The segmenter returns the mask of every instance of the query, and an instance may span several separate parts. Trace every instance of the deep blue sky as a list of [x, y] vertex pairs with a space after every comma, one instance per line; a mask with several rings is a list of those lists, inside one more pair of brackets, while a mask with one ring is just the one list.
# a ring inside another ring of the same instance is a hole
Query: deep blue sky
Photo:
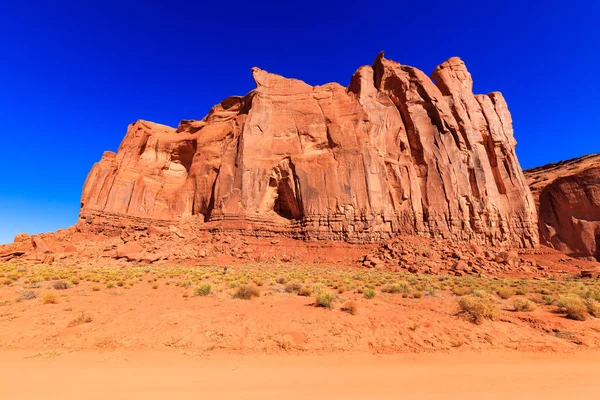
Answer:
[[513, 115], [520, 160], [524, 168], [600, 151], [600, 83], [599, 77], [600, 9], [599, 1], [423, 1], [230, 1], [143, 1], [17, 1], [0, 4], [0, 127], [2, 141], [0, 163], [0, 243], [9, 242], [17, 232], [46, 232], [76, 223], [81, 189], [89, 169], [105, 150], [116, 150], [130, 122], [145, 119], [174, 126], [182, 119], [201, 119], [213, 104], [232, 94], [243, 95], [254, 88], [250, 67], [255, 66], [314, 84], [336, 81], [346, 85], [358, 66], [371, 63], [379, 50], [386, 50], [386, 57], [431, 73], [435, 66], [453, 55], [462, 57], [473, 76], [476, 92], [503, 91]]

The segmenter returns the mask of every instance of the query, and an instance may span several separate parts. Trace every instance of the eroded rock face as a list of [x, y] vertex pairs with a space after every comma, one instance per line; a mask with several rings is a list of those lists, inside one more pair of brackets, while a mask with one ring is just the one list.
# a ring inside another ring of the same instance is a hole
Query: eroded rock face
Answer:
[[501, 93], [473, 95], [471, 77], [462, 60], [453, 57], [436, 68], [431, 79], [419, 70], [386, 59], [380, 53], [372, 66], [359, 67], [347, 88], [334, 83], [314, 87], [295, 79], [289, 79], [253, 68], [257, 88], [244, 97], [231, 97], [212, 108], [204, 120], [182, 121], [176, 129], [140, 120], [130, 126], [117, 154], [107, 152], [90, 172], [83, 191], [79, 228], [107, 231], [130, 223], [139, 226], [183, 224], [209, 229], [235, 230], [254, 235], [280, 234], [304, 239], [330, 239], [357, 242], [383, 239], [402, 233], [529, 247], [538, 242], [534, 202], [516, 157], [511, 117]]
[[557, 249], [571, 256], [600, 259], [600, 154], [596, 154], [532, 169], [525, 171], [539, 209], [539, 229], [541, 242]]

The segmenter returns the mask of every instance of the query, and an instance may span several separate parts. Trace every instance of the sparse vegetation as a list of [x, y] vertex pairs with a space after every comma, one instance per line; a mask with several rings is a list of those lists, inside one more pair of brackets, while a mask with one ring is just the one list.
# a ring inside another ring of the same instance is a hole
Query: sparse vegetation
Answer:
[[363, 295], [365, 299], [372, 299], [376, 296], [376, 292], [375, 290], [370, 288], [367, 288], [363, 290]]
[[233, 296], [234, 299], [238, 299], [249, 300], [253, 298], [254, 297], [258, 297], [260, 296], [260, 292], [257, 287], [256, 287], [252, 285], [240, 285], [234, 293]]
[[66, 281], [62, 280], [58, 280], [52, 284], [52, 288], [56, 290], [63, 290], [68, 289], [69, 286], [68, 285]]
[[350, 300], [345, 302], [341, 309], [341, 311], [346, 312], [352, 315], [356, 315], [358, 311], [358, 307], [356, 303], [355, 302]]
[[385, 285], [381, 288], [381, 292], [386, 293], [397, 294], [410, 293], [411, 289], [411, 287], [409, 283], [405, 281], [403, 281], [393, 284], [389, 284]]
[[304, 296], [309, 297], [312, 295], [312, 291], [311, 287], [307, 286], [303, 286], [299, 289], [298, 294], [300, 296]]
[[321, 290], [316, 296], [316, 303], [318, 307], [323, 307], [329, 309], [333, 308], [333, 303], [335, 299], [335, 294], [327, 290]]
[[497, 307], [496, 302], [490, 294], [482, 290], [478, 290], [471, 295], [465, 295], [459, 299], [459, 304], [462, 310], [474, 323], [479, 324], [483, 323], [486, 319], [491, 320], [495, 320], [499, 314]]
[[31, 300], [37, 298], [37, 296], [36, 292], [29, 290], [25, 291], [22, 291], [20, 294], [20, 300]]
[[513, 300], [513, 306], [515, 310], [516, 311], [525, 312], [529, 312], [535, 310], [536, 306], [536, 304], [532, 301], [528, 299], [524, 298], [517, 298]]
[[557, 304], [559, 310], [566, 313], [567, 318], [575, 320], [583, 321], [587, 319], [588, 309], [583, 299], [576, 295], [566, 295], [559, 298]]
[[592, 316], [596, 318], [600, 318], [600, 302], [595, 299], [590, 297], [585, 300], [585, 303], [588, 310], [588, 313]]
[[42, 300], [43, 304], [54, 304], [58, 303], [58, 300], [55, 294], [48, 292], [42, 297]]
[[513, 288], [502, 287], [504, 288], [500, 288], [497, 292], [497, 295], [502, 299], [508, 299], [513, 296], [515, 295], [515, 290], [511, 289]]
[[197, 286], [194, 290], [194, 296], [207, 296], [211, 294], [212, 290], [212, 286], [208, 283], [201, 283], [201, 284]]
[[286, 285], [285, 290], [288, 293], [292, 293], [297, 292], [302, 288], [302, 284], [298, 282], [291, 282]]

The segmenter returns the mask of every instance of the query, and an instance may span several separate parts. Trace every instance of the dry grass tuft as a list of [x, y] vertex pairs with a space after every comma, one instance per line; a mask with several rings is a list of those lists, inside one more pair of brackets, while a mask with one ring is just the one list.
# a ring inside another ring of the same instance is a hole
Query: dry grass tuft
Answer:
[[323, 307], [328, 309], [332, 309], [334, 300], [335, 300], [335, 296], [336, 295], [331, 292], [326, 290], [322, 290], [317, 294], [316, 299], [316, 303], [318, 307]]
[[341, 311], [346, 312], [352, 315], [356, 315], [358, 311], [358, 307], [356, 303], [355, 302], [350, 300], [350, 301], [345, 302], [341, 309]]
[[194, 290], [194, 296], [207, 296], [211, 294], [212, 290], [212, 286], [208, 283], [201, 283], [201, 284], [197, 286]]
[[297, 292], [302, 288], [302, 284], [298, 282], [291, 282], [286, 285], [285, 290], [288, 293], [292, 293]]
[[302, 286], [298, 292], [299, 297], [300, 296], [304, 296], [309, 297], [312, 295], [312, 291], [311, 287], [307, 286]]
[[514, 290], [511, 288], [504, 287], [497, 290], [497, 295], [502, 299], [508, 299], [513, 296], [515, 295], [515, 290]]
[[516, 312], [517, 311], [524, 312], [528, 312], [532, 311], [536, 309], [536, 304], [532, 301], [528, 299], [522, 298], [518, 298], [513, 300], [513, 306]]
[[374, 289], [370, 288], [367, 288], [363, 290], [363, 294], [364, 298], [368, 299], [372, 299], [376, 296], [376, 292]]
[[592, 298], [589, 298], [584, 301], [588, 310], [588, 313], [594, 317], [599, 318], [600, 318], [600, 302]]
[[483, 323], [486, 319], [495, 320], [498, 316], [498, 311], [495, 299], [488, 293], [484, 291], [477, 291], [473, 294], [464, 296], [459, 299], [459, 304], [462, 310], [474, 323], [479, 324]]
[[55, 290], [64, 290], [69, 288], [69, 287], [66, 281], [62, 280], [60, 280], [53, 283], [52, 286]]
[[566, 313], [567, 318], [575, 320], [583, 321], [587, 319], [588, 312], [588, 308], [585, 303], [583, 299], [576, 295], [566, 295], [560, 297], [557, 303], [559, 310]]
[[42, 300], [43, 304], [54, 304], [58, 303], [58, 300], [55, 294], [49, 292], [43, 295]]
[[249, 300], [253, 298], [254, 297], [258, 297], [260, 296], [260, 292], [258, 288], [252, 285], [242, 285], [237, 288], [237, 289], [233, 296], [234, 299], [240, 299]]
[[25, 291], [21, 291], [19, 299], [22, 300], [31, 300], [37, 298], [37, 296], [36, 292], [29, 290]]

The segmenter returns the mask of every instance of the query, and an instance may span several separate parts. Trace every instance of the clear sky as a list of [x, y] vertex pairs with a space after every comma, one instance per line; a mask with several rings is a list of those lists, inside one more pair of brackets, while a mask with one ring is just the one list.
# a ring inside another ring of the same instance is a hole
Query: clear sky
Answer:
[[81, 189], [88, 172], [106, 149], [116, 151], [128, 124], [140, 118], [174, 126], [182, 119], [201, 119], [211, 106], [230, 95], [243, 95], [254, 88], [250, 70], [254, 66], [316, 85], [336, 80], [345, 86], [358, 66], [371, 63], [379, 51], [386, 50], [386, 57], [431, 73], [435, 66], [452, 56], [462, 57], [473, 76], [475, 92], [502, 91], [514, 118], [518, 155], [524, 168], [600, 151], [600, 82], [598, 75], [600, 56], [600, 2], [588, 0], [560, 1], [375, 1], [174, 1], [3, 1], [0, 7], [0, 189], [0, 243], [9, 242], [19, 232], [39, 233], [69, 226], [76, 223]]

